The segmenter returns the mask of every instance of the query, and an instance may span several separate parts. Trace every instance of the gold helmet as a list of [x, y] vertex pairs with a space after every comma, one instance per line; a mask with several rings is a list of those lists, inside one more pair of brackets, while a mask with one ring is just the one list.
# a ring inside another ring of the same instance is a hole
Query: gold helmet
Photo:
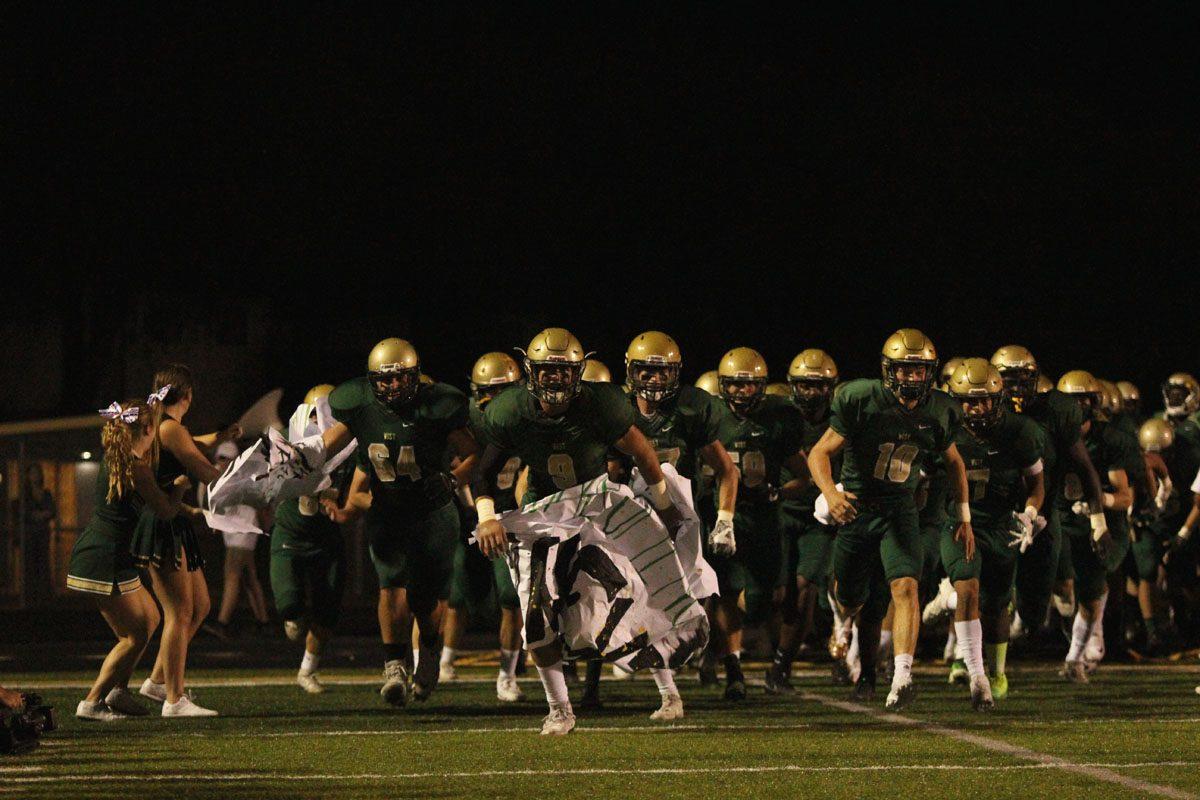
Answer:
[[[727, 352], [721, 359], [718, 369], [719, 391], [720, 395], [730, 406], [733, 410], [741, 414], [752, 412], [763, 400], [768, 379], [768, 369], [765, 359], [756, 351], [747, 347], [738, 347]], [[753, 393], [745, 391], [746, 387], [753, 388]]]
[[695, 387], [703, 390], [713, 396], [720, 397], [720, 389], [718, 372], [715, 370], [711, 370], [702, 374], [695, 382]]
[[335, 388], [332, 384], [320, 384], [309, 389], [304, 398], [304, 404], [309, 405], [315, 405], [320, 397], [328, 397]]
[[1141, 449], [1145, 452], [1151, 452], [1160, 453], [1165, 451], [1173, 445], [1175, 434], [1173, 426], [1166, 420], [1158, 418], [1151, 418], [1142, 424], [1138, 431], [1138, 438]]
[[436, 381], [430, 376], [424, 373], [420, 373], [419, 378], [419, 383], [422, 385], [433, 385]]
[[1111, 420], [1123, 410], [1120, 392], [1115, 383], [1102, 379], [1097, 379], [1101, 389], [1100, 397], [1101, 411], [1104, 419]]
[[502, 352], [489, 352], [478, 358], [473, 366], [470, 378], [470, 385], [472, 396], [480, 406], [484, 405], [499, 392], [520, 381], [521, 377], [520, 368], [512, 357]]
[[773, 396], [790, 397], [791, 394], [790, 389], [787, 383], [779, 382], [774, 382], [767, 385], [765, 391], [766, 395]]
[[[917, 329], [906, 328], [895, 331], [884, 343], [881, 354], [881, 371], [884, 385], [903, 401], [922, 400], [929, 394], [935, 379], [938, 360], [936, 350], [931, 340]], [[924, 366], [923, 378], [902, 378], [897, 371], [902, 367], [918, 367]]]
[[946, 391], [963, 405], [964, 425], [974, 432], [981, 433], [992, 428], [1002, 419], [1006, 389], [998, 369], [983, 358], [966, 358], [955, 370], [948, 380]]
[[1134, 383], [1127, 381], [1118, 381], [1116, 385], [1122, 399], [1122, 405], [1123, 409], [1130, 413], [1136, 414], [1140, 409], [1140, 392]]
[[383, 404], [395, 409], [405, 405], [415, 397], [420, 385], [420, 359], [414, 347], [404, 339], [388, 338], [377, 343], [368, 356], [367, 373], [376, 397]]
[[939, 375], [939, 387], [944, 391], [948, 391], [947, 387], [954, 372], [966, 359], [958, 356], [949, 359], [942, 365]]
[[1200, 409], [1200, 384], [1190, 373], [1178, 372], [1169, 376], [1162, 386], [1162, 394], [1167, 417], [1176, 418], [1191, 415]]
[[665, 333], [654, 331], [647, 331], [634, 338], [627, 349], [625, 359], [627, 385], [639, 396], [651, 402], [660, 402], [673, 396], [679, 391], [679, 379], [682, 363], [681, 353], [674, 339]]
[[1084, 420], [1100, 416], [1102, 388], [1100, 384], [1092, 374], [1084, 370], [1073, 370], [1064, 374], [1058, 381], [1057, 388], [1060, 392], [1074, 396], [1084, 410]]
[[819, 413], [830, 401], [834, 387], [838, 380], [838, 368], [833, 359], [821, 349], [811, 348], [802, 351], [791, 362], [788, 372], [788, 380], [794, 402], [805, 411], [809, 413]]
[[1039, 367], [1032, 353], [1026, 348], [1020, 345], [1006, 345], [996, 350], [990, 361], [999, 371], [1007, 389], [1008, 395], [1017, 411], [1021, 411], [1024, 403], [1030, 398], [1039, 393]]
[[554, 405], [565, 403], [573, 399], [580, 391], [586, 353], [577, 338], [564, 328], [547, 328], [533, 338], [524, 354], [524, 363], [528, 389], [538, 399]]
[[1045, 394], [1055, 388], [1055, 382], [1047, 375], [1039, 373], [1037, 380], [1036, 391], [1037, 394]]
[[598, 360], [589, 358], [585, 360], [582, 376], [582, 380], [590, 382], [603, 383], [612, 383], [612, 378], [611, 373], [607, 366]]

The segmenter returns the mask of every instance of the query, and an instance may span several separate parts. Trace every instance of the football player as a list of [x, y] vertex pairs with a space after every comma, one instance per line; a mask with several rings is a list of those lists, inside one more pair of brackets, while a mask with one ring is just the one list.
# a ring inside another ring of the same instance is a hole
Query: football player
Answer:
[[[380, 587], [378, 614], [385, 654], [383, 698], [392, 705], [405, 705], [410, 695], [421, 701], [430, 696], [439, 678], [440, 627], [451, 576], [460, 520], [454, 506], [454, 493], [473, 471], [479, 449], [468, 427], [467, 397], [457, 389], [442, 383], [423, 384], [420, 380], [420, 359], [414, 347], [403, 339], [391, 338], [379, 342], [368, 355], [367, 374], [339, 385], [328, 398], [337, 423], [322, 434], [325, 452], [337, 452], [352, 436], [358, 443], [356, 468], [347, 502], [333, 517], [338, 523], [365, 511], [365, 528]], [[411, 682], [408, 667], [410, 621], [415, 617], [419, 630], [420, 654]], [[454, 471], [443, 471], [443, 456], [450, 449], [460, 461]]]
[[[829, 427], [809, 454], [808, 464], [832, 519], [842, 526], [833, 544], [834, 596], [844, 616], [858, 616], [862, 669], [856, 689], [859, 697], [871, 697], [876, 677], [874, 664], [881, 624], [890, 598], [894, 606], [893, 634], [894, 670], [886, 705], [889, 710], [903, 708], [916, 696], [911, 671], [920, 619], [918, 585], [923, 559], [920, 525], [914, 495], [921, 471], [936, 452], [944, 455], [958, 515], [953, 536], [963, 547], [967, 561], [975, 557], [965, 466], [954, 442], [961, 414], [947, 395], [930, 391], [937, 376], [937, 355], [933, 343], [917, 329], [900, 329], [885, 340], [881, 356], [882, 380], [853, 380], [835, 395]], [[835, 482], [830, 458], [844, 448], [840, 488]]]
[[[734, 517], [737, 493], [737, 473], [732, 459], [719, 438], [728, 411], [718, 399], [695, 387], [680, 384], [682, 358], [678, 345], [668, 334], [648, 330], [634, 338], [628, 347], [625, 356], [627, 397], [634, 410], [635, 424], [655, 449], [659, 462], [673, 465], [682, 477], [693, 479], [699, 467], [707, 467], [714, 477], [717, 487], [716, 519], [708, 535], [708, 547], [731, 554], [736, 547]], [[683, 707], [670, 669], [652, 671], [662, 698], [662, 707], [651, 716], [656, 719], [675, 719], [683, 716]]]
[[[1062, 492], [1064, 476], [1068, 469], [1074, 470], [1082, 482], [1083, 499], [1090, 505], [1089, 519], [1094, 539], [1099, 540], [1107, 534], [1107, 523], [1101, 504], [1102, 491], [1100, 481], [1081, 436], [1082, 412], [1079, 405], [1053, 387], [1043, 391], [1044, 378], [1032, 353], [1021, 345], [1005, 345], [992, 354], [991, 362], [999, 371], [1004, 382], [1010, 407], [1016, 412], [1031, 417], [1043, 430], [1042, 453], [1045, 471], [1046, 498], [1055, 498]], [[1043, 623], [1054, 587], [1062, 547], [1061, 516], [1055, 503], [1049, 502], [1046, 509], [1047, 527], [1018, 558], [1014, 629], [1032, 631], [1039, 629]]]
[[1132, 419], [1137, 426], [1146, 420], [1141, 404], [1140, 392], [1136, 385], [1128, 381], [1117, 381], [1116, 386], [1121, 397], [1122, 413]]
[[[582, 381], [585, 352], [577, 339], [564, 328], [547, 328], [535, 336], [525, 352], [526, 386], [509, 388], [485, 406], [483, 424], [486, 446], [472, 487], [479, 519], [477, 539], [484, 556], [495, 557], [508, 551], [508, 538], [494, 510], [498, 476], [506, 458], [516, 455], [529, 468], [528, 490], [521, 502], [530, 502], [605, 474], [609, 452], [614, 448], [630, 456], [650, 487], [651, 501], [673, 537], [684, 521], [681, 513], [673, 504], [654, 448], [637, 427], [634, 411], [619, 386]], [[550, 708], [541, 733], [560, 736], [575, 728], [575, 719], [562, 669], [562, 648], [545, 608], [525, 608], [525, 639], [542, 681]], [[525, 548], [518, 553], [519, 597], [529, 597], [531, 553]]]
[[1169, 376], [1162, 386], [1162, 394], [1164, 405], [1163, 417], [1175, 424], [1179, 434], [1180, 422], [1187, 419], [1195, 426], [1200, 424], [1200, 384], [1192, 375], [1179, 371]]
[[[444, 642], [441, 659], [441, 680], [452, 680], [456, 677], [453, 667], [456, 646], [468, 622], [470, 607], [480, 605], [493, 590], [500, 610], [500, 667], [496, 684], [497, 700], [508, 703], [523, 700], [523, 693], [516, 679], [516, 668], [522, 647], [521, 636], [520, 604], [505, 559], [485, 559], [477, 548], [467, 546], [465, 537], [460, 537], [457, 544], [450, 597], [444, 623]], [[488, 352], [474, 363], [470, 379], [471, 401], [469, 408], [469, 427], [478, 442], [484, 441], [483, 424], [483, 409], [498, 394], [521, 381], [520, 369], [513, 357], [501, 352]], [[514, 455], [506, 460], [497, 478], [495, 505], [498, 512], [517, 508], [515, 489], [521, 463]], [[468, 535], [476, 526], [474, 506], [467, 486], [459, 491], [466, 496], [463, 515], [463, 529]]]
[[1108, 592], [1107, 575], [1120, 566], [1129, 548], [1127, 513], [1133, 502], [1133, 492], [1128, 475], [1134, 466], [1144, 464], [1135, 440], [1109, 424], [1102, 403], [1103, 386], [1084, 369], [1066, 372], [1059, 380], [1057, 389], [1078, 402], [1083, 420], [1081, 430], [1092, 464], [1105, 475], [1102, 505], [1108, 523], [1102, 537], [1095, 536], [1096, 526], [1090, 522], [1091, 504], [1084, 501], [1083, 477], [1070, 466], [1063, 476], [1062, 490], [1051, 499], [1058, 509], [1069, 552], [1067, 576], [1067, 594], [1073, 589], [1077, 609], [1072, 628], [1071, 641], [1062, 672], [1070, 682], [1088, 683], [1084, 661], [1085, 651], [1097, 627], [1101, 625]]
[[[737, 508], [732, 524], [737, 534], [736, 543], [722, 536], [721, 520], [709, 538], [710, 561], [717, 573], [720, 589], [716, 620], [722, 643], [726, 678], [725, 699], [737, 701], [746, 698], [746, 688], [740, 660], [744, 624], [763, 620], [783, 602], [784, 577], [780, 565], [782, 554], [782, 522], [779, 499], [798, 500], [809, 480], [803, 453], [804, 423], [799, 411], [788, 399], [767, 395], [768, 371], [764, 358], [752, 348], [740, 347], [726, 352], [718, 367], [720, 394], [731, 412], [723, 422], [720, 437], [740, 473]], [[785, 484], [781, 479], [781, 471], [786, 467], [794, 477]]]
[[1170, 626], [1165, 598], [1159, 586], [1159, 572], [1164, 554], [1163, 528], [1159, 523], [1159, 517], [1178, 503], [1178, 498], [1173, 498], [1174, 489], [1166, 459], [1171, 453], [1175, 438], [1174, 429], [1166, 420], [1152, 418], [1143, 422], [1138, 431], [1138, 442], [1143, 454], [1147, 474], [1153, 489], [1152, 514], [1134, 514], [1131, 521], [1133, 536], [1130, 551], [1134, 575], [1137, 579], [1137, 597], [1146, 636], [1146, 651], [1152, 654], [1160, 653]]
[[[333, 486], [316, 495], [307, 495], [281, 502], [276, 509], [270, 541], [270, 575], [272, 591], [288, 640], [305, 642], [305, 650], [297, 676], [299, 686], [312, 695], [326, 691], [317, 674], [322, 652], [331, 639], [342, 608], [346, 570], [342, 529], [331, 517], [336, 515], [340, 490], [344, 485], [340, 472], [335, 474]], [[312, 408], [309, 417], [314, 427], [317, 419], [316, 404], [320, 398], [329, 396], [334, 387], [328, 383], [310, 388], [304, 399], [304, 405]]]
[[[968, 671], [972, 706], [977, 710], [987, 710], [1008, 693], [1005, 664], [1010, 621], [1007, 617], [1019, 549], [1026, 549], [1036, 535], [1045, 495], [1040, 429], [1031, 419], [1008, 411], [1004, 398], [1004, 384], [997, 369], [983, 358], [964, 359], [948, 381], [947, 392], [961, 405], [964, 425], [955, 435], [955, 443], [965, 464], [970, 490], [971, 519], [975, 536], [976, 558], [967, 559], [964, 545], [955, 539], [953, 523], [944, 524], [940, 542], [941, 562], [957, 593], [954, 628]], [[989, 664], [984, 665], [985, 646]]]
[[[783, 527], [785, 581], [784, 611], [778, 646], [765, 676], [765, 686], [769, 693], [790, 693], [794, 691], [790, 681], [791, 666], [798, 649], [810, 633], [819, 592], [824, 590], [829, 567], [834, 530], [813, 518], [812, 509], [819, 492], [811, 482], [797, 500], [784, 500], [780, 505]], [[807, 451], [820, 439], [828, 425], [833, 389], [838, 380], [838, 368], [833, 359], [821, 349], [805, 349], [793, 359], [788, 369], [788, 383], [792, 403], [799, 409], [804, 425], [801, 447]], [[794, 477], [786, 467], [781, 471], [781, 481], [786, 483]]]

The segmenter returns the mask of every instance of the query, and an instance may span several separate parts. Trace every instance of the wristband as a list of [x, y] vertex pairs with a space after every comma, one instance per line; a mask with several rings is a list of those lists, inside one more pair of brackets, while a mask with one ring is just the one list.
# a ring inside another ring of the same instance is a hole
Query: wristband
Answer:
[[733, 511], [721, 509], [722, 510], [718, 510], [717, 519], [718, 522], [727, 522], [732, 524], [734, 515]]
[[971, 517], [970, 506], [969, 502], [959, 503], [959, 522], [964, 523], [971, 523]]
[[476, 500], [475, 506], [480, 524], [481, 523], [497, 519], [494, 502], [492, 498], [488, 497], [481, 497]]
[[1089, 519], [1093, 533], [1093, 539], [1098, 542], [1107, 530], [1107, 523], [1103, 512], [1099, 513], [1094, 513], [1089, 515]]
[[670, 507], [672, 503], [666, 484], [665, 477], [657, 483], [649, 486], [652, 502], [656, 510], [663, 511]]
[[1031, 505], [1027, 505], [1024, 513], [1032, 519], [1036, 519], [1040, 514], [1039, 509]]
[[1108, 493], [1102, 493], [1102, 507], [1106, 509], [1111, 509], [1115, 503], [1115, 495]]

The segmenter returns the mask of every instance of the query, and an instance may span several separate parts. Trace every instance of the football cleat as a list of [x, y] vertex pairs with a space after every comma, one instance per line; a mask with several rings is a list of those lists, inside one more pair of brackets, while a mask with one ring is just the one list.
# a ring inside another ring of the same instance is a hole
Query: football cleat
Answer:
[[938, 593], [926, 605], [922, 613], [922, 625], [932, 625], [951, 615], [956, 607], [957, 599], [957, 594], [949, 578], [943, 578], [938, 587]]
[[1062, 669], [1059, 674], [1070, 682], [1078, 684], [1086, 684], [1090, 683], [1083, 660], [1065, 661]]
[[875, 676], [862, 673], [855, 684], [850, 696], [851, 700], [858, 702], [870, 702], [874, 700], [876, 695], [876, 681]]
[[724, 692], [724, 699], [731, 701], [743, 701], [747, 696], [745, 684], [742, 680], [734, 680], [727, 683]]
[[952, 663], [956, 651], [957, 639], [954, 629], [950, 627], [947, 636], [946, 642], [944, 646], [942, 658], [943, 663], [948, 664]]
[[1083, 656], [1084, 666], [1088, 674], [1094, 673], [1105, 656], [1105, 645], [1102, 624], [1096, 624], [1086, 646]]
[[319, 694], [324, 693], [327, 689], [320, 683], [317, 672], [306, 672], [302, 670], [297, 673], [297, 684], [306, 692], [310, 694]]
[[906, 707], [912, 703], [915, 698], [916, 694], [915, 684], [911, 680], [899, 686], [893, 686], [888, 695], [885, 705], [885, 709], [889, 711], [898, 711]]
[[966, 685], [969, 683], [969, 674], [964, 661], [957, 658], [951, 665], [948, 675], [948, 684], [953, 685], [957, 684]]
[[1010, 622], [1009, 637], [1010, 642], [1019, 640], [1024, 638], [1027, 632], [1024, 625], [1023, 621], [1018, 613], [1014, 611]]
[[971, 679], [970, 684], [971, 700], [972, 708], [977, 711], [988, 711], [993, 709], [995, 705], [989, 681], [985, 676], [980, 676]]
[[185, 694], [175, 703], [164, 702], [162, 708], [162, 717], [213, 717], [218, 716], [218, 711], [202, 707], [195, 703], [189, 695]]
[[1004, 699], [1007, 695], [1008, 691], [1008, 682], [1006, 674], [1002, 674], [990, 676], [989, 681], [993, 698], [996, 700]]
[[654, 720], [666, 721], [679, 719], [685, 717], [683, 704], [680, 695], [676, 694], [669, 694], [662, 697], [661, 705], [659, 709], [653, 712], [649, 717]]
[[501, 673], [497, 678], [496, 685], [496, 692], [497, 700], [504, 703], [514, 703], [522, 701], [525, 698], [523, 692], [514, 676]]
[[544, 719], [540, 735], [567, 735], [575, 726], [576, 719], [572, 711], [559, 707], [552, 706], [548, 715]]
[[850, 666], [844, 658], [833, 660], [831, 667], [831, 681], [833, 685], [842, 686], [849, 686], [855, 684], [851, 679], [851, 670]]
[[79, 702], [75, 714], [76, 718], [81, 720], [109, 722], [126, 719], [128, 715], [120, 713], [109, 707], [104, 700], [92, 702], [85, 699]]
[[767, 693], [775, 695], [782, 694], [791, 694], [796, 691], [790, 680], [790, 676], [788, 676], [778, 664], [773, 664], [766, 670], [765, 677], [765, 688]]
[[438, 660], [438, 654], [434, 651], [422, 651], [419, 656], [417, 666], [412, 675], [412, 695], [414, 699], [422, 702], [428, 699], [437, 686], [441, 672], [441, 666]]
[[718, 686], [720, 682], [715, 664], [709, 661], [702, 660], [697, 670], [700, 684], [702, 687], [709, 688]]
[[148, 677], [140, 687], [139, 694], [150, 699], [160, 702], [165, 702], [167, 696], [165, 683], [160, 684], [154, 682]]
[[393, 659], [385, 663], [384, 672], [385, 681], [379, 692], [386, 702], [397, 707], [402, 707], [407, 704], [411, 690], [409, 673], [402, 661], [398, 659]]
[[458, 677], [456, 668], [453, 663], [441, 663], [439, 666], [439, 673], [438, 682], [451, 682], [456, 681]]
[[119, 687], [111, 690], [103, 702], [113, 711], [126, 716], [145, 716], [150, 713], [149, 709], [136, 700], [135, 696], [126, 687]]

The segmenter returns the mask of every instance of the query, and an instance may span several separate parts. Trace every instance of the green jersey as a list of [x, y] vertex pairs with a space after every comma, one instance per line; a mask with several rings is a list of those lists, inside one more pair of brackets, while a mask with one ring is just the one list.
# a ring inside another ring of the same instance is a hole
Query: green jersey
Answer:
[[840, 479], [846, 490], [865, 500], [896, 500], [913, 495], [923, 469], [927, 467], [932, 455], [944, 452], [953, 442], [960, 424], [960, 413], [954, 402], [942, 392], [932, 392], [911, 410], [903, 407], [893, 393], [878, 379], [858, 379], [844, 385], [833, 401], [830, 427], [846, 439]]
[[347, 425], [357, 442], [356, 465], [371, 476], [372, 513], [399, 513], [406, 516], [423, 516], [432, 510], [419, 482], [424, 477], [443, 471], [448, 435], [453, 431], [465, 428], [468, 422], [467, 399], [462, 392], [446, 384], [422, 385], [411, 402], [397, 413], [377, 400], [370, 383], [364, 376], [342, 383], [328, 396], [334, 418]]
[[638, 411], [636, 395], [630, 390], [627, 394], [635, 415], [635, 424], [656, 450], [660, 463], [668, 463], [675, 467], [681, 476], [690, 479], [694, 478], [701, 449], [719, 439], [722, 423], [730, 413], [719, 399], [691, 385], [682, 385], [675, 396], [659, 404], [654, 414], [647, 416]]
[[[1114, 489], [1108, 477], [1110, 472], [1122, 470], [1129, 474], [1135, 461], [1142, 461], [1143, 457], [1136, 441], [1113, 426], [1094, 421], [1085, 441], [1091, 461], [1097, 472], [1103, 489], [1110, 491]], [[1065, 472], [1061, 490], [1054, 495], [1054, 502], [1059, 509], [1069, 512], [1074, 503], [1084, 499], [1084, 486], [1082, 478], [1072, 464]]]
[[1042, 396], [1043, 400], [1033, 402], [1025, 414], [1039, 425], [1042, 432], [1042, 449], [1045, 472], [1046, 498], [1052, 498], [1061, 493], [1065, 476], [1070, 459], [1068, 453], [1080, 438], [1083, 419], [1082, 411], [1078, 403], [1069, 396], [1054, 388]]
[[483, 412], [483, 433], [487, 440], [508, 454], [517, 456], [530, 469], [529, 492], [523, 502], [529, 502], [606, 474], [609, 450], [635, 425], [635, 415], [621, 388], [612, 384], [585, 382], [562, 416], [550, 417], [543, 414], [539, 401], [524, 386], [514, 386], [502, 392], [488, 403]]
[[[496, 492], [493, 500], [497, 511], [508, 511], [516, 508], [518, 504], [515, 494], [515, 486], [521, 467], [520, 458], [514, 455], [507, 455], [506, 460], [496, 480]], [[483, 409], [473, 399], [469, 404], [469, 428], [481, 447], [488, 442], [484, 429], [484, 416]]]
[[769, 505], [769, 487], [779, 488], [783, 463], [802, 449], [805, 430], [803, 419], [799, 411], [790, 401], [778, 396], [766, 396], [753, 412], [743, 418], [730, 412], [722, 423], [719, 437], [740, 472], [738, 509]]
[[977, 527], [993, 529], [1006, 527], [1013, 512], [1022, 511], [1028, 495], [1025, 489], [1024, 476], [1042, 468], [1042, 438], [1038, 425], [1031, 420], [1006, 409], [995, 427], [982, 439], [964, 427], [955, 434], [955, 443], [966, 467], [972, 521]]

